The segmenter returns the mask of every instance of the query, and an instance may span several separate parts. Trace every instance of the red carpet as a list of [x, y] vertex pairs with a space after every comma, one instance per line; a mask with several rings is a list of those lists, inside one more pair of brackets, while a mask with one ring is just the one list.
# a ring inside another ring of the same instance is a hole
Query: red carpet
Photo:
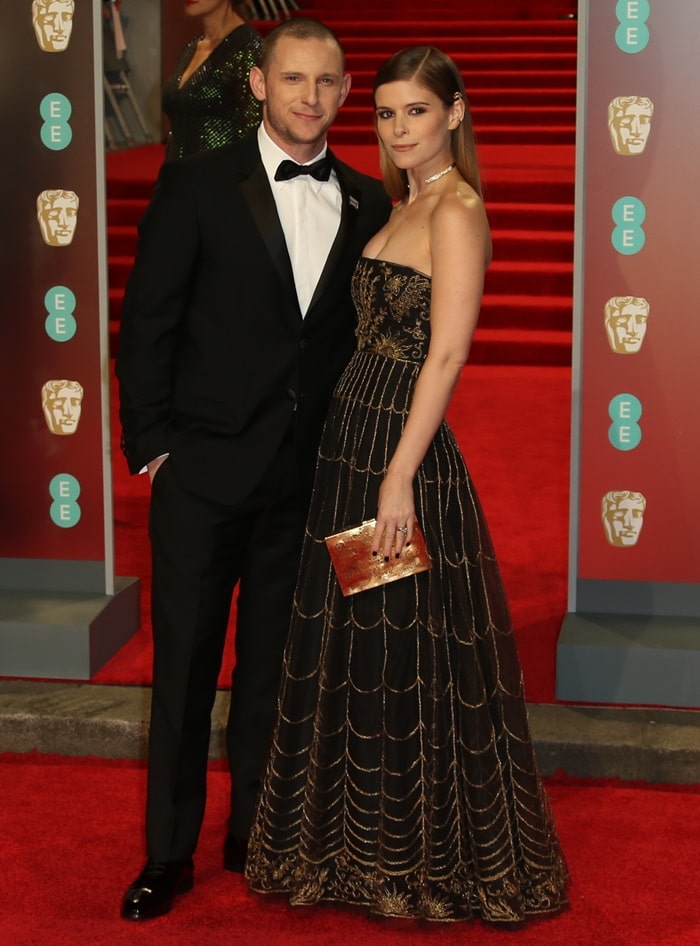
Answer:
[[137, 765], [50, 757], [0, 755], [1, 833], [0, 874], [3, 878], [0, 943], [16, 946], [120, 946], [213, 946], [423, 946], [427, 941], [440, 946], [688, 946], [700, 945], [700, 913], [697, 906], [696, 861], [700, 844], [700, 787], [672, 787], [562, 778], [547, 781], [556, 821], [572, 874], [571, 909], [558, 917], [535, 922], [515, 932], [473, 924], [419, 926], [411, 923], [373, 921], [360, 914], [328, 908], [298, 909], [250, 895], [241, 877], [221, 870], [220, 851], [227, 814], [227, 774], [219, 768], [212, 770], [207, 814], [197, 856], [195, 890], [179, 900], [169, 916], [142, 924], [128, 923], [117, 916], [123, 889], [139, 869], [144, 855], [140, 841], [145, 771]]

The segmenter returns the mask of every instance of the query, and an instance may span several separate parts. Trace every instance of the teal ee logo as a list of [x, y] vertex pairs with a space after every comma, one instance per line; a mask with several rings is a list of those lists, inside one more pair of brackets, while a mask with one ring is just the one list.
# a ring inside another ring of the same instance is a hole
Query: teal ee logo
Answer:
[[616, 201], [612, 209], [612, 218], [615, 224], [611, 237], [612, 245], [618, 253], [625, 255], [633, 255], [641, 251], [645, 244], [646, 235], [642, 226], [646, 216], [646, 208], [642, 201], [635, 197], [625, 196]]
[[650, 35], [646, 22], [650, 14], [650, 5], [648, 0], [618, 0], [616, 7], [616, 13], [619, 24], [615, 32], [615, 40], [618, 47], [622, 52], [633, 54], [644, 50], [648, 44]]
[[73, 338], [77, 329], [77, 324], [73, 314], [76, 307], [76, 299], [74, 293], [69, 289], [63, 286], [54, 286], [45, 294], [44, 303], [48, 315], [45, 321], [45, 331], [52, 340], [58, 342], [64, 342]]
[[57, 474], [51, 481], [49, 487], [49, 493], [53, 500], [50, 509], [51, 518], [54, 524], [62, 528], [72, 528], [79, 522], [81, 515], [81, 509], [77, 502], [80, 492], [80, 486], [77, 480], [71, 474]]
[[622, 451], [634, 450], [640, 443], [642, 436], [642, 432], [638, 422], [642, 414], [642, 404], [633, 394], [619, 394], [610, 401], [608, 412], [612, 422], [608, 431], [608, 438], [613, 447]]
[[69, 121], [72, 111], [71, 103], [65, 96], [59, 93], [49, 93], [42, 99], [39, 110], [43, 122], [40, 132], [42, 142], [46, 148], [56, 151], [63, 150], [70, 145], [73, 133]]

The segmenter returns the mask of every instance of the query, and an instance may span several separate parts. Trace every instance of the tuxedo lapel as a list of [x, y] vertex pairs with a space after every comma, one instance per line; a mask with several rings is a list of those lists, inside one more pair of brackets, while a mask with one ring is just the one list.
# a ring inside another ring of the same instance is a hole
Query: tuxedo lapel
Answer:
[[292, 268], [283, 231], [279, 219], [275, 203], [263, 165], [259, 162], [250, 175], [240, 183], [240, 189], [249, 207], [275, 268], [292, 298], [296, 300], [296, 290]]

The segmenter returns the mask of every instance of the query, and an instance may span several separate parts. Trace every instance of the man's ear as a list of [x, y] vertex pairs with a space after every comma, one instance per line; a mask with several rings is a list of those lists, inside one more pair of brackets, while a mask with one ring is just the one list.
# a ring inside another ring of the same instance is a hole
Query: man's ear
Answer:
[[253, 66], [249, 75], [249, 81], [252, 92], [258, 101], [263, 102], [265, 101], [265, 79], [263, 71], [261, 70], [259, 66]]
[[341, 86], [341, 93], [339, 101], [339, 107], [342, 106], [346, 99], [350, 90], [351, 84], [351, 74], [344, 74], [342, 79]]

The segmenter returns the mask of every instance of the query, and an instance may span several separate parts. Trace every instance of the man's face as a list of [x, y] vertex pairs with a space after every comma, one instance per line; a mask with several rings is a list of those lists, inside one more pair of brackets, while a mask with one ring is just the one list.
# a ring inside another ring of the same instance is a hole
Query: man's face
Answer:
[[649, 134], [651, 126], [651, 109], [646, 105], [634, 102], [617, 111], [613, 119], [614, 132], [617, 139], [616, 150], [622, 154], [635, 155], [640, 153], [644, 150]]
[[35, 30], [40, 47], [45, 51], [62, 52], [67, 48], [71, 36], [74, 7], [73, 1], [55, 0], [53, 2], [37, 7], [35, 17]]
[[74, 195], [62, 194], [53, 199], [40, 213], [40, 220], [45, 241], [50, 245], [63, 246], [70, 244], [73, 238], [77, 222], [78, 204]]
[[334, 43], [325, 40], [284, 37], [278, 41], [265, 76], [257, 67], [251, 71], [251, 86], [256, 97], [264, 103], [263, 116], [266, 130], [274, 142], [292, 156], [303, 162], [314, 156], [325, 142], [326, 134], [349, 91], [350, 77], [342, 73], [342, 60], [340, 52]]
[[632, 302], [625, 305], [617, 311], [612, 313], [609, 318], [609, 323], [611, 334], [611, 342], [615, 352], [626, 353], [635, 353], [640, 350], [646, 331], [648, 315], [647, 307], [638, 303]]

